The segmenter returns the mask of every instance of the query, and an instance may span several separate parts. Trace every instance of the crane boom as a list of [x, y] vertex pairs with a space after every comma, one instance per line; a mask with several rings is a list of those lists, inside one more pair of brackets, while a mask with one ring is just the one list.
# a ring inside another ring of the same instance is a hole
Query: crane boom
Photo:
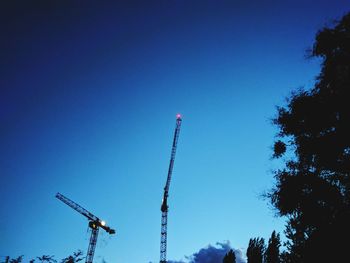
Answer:
[[78, 204], [61, 194], [57, 192], [56, 197], [57, 198], [75, 210], [86, 217], [90, 220], [94, 221], [98, 221], [99, 219], [91, 213], [82, 207]]
[[104, 221], [99, 219], [98, 217], [94, 215], [90, 212], [82, 207], [78, 204], [61, 194], [57, 192], [56, 197], [57, 198], [75, 210], [86, 217], [89, 221], [92, 221], [100, 227], [110, 234], [115, 234], [115, 230], [110, 228], [111, 227], [106, 226]]
[[110, 228], [111, 227], [106, 226], [105, 222], [82, 207], [78, 204], [63, 195], [57, 192], [56, 197], [57, 198], [78, 212], [86, 217], [89, 221], [89, 226], [92, 230], [86, 259], [86, 263], [92, 263], [95, 249], [97, 241], [98, 232], [100, 227], [110, 234], [115, 234], [115, 230]]
[[160, 256], [160, 263], [166, 263], [167, 241], [167, 232], [168, 210], [168, 206], [167, 201], [169, 190], [172, 174], [174, 163], [177, 146], [178, 138], [179, 136], [182, 119], [180, 114], [177, 114], [176, 119], [176, 125], [174, 135], [169, 166], [167, 178], [166, 183], [164, 189], [163, 198], [161, 208], [162, 215], [161, 222], [161, 233]]

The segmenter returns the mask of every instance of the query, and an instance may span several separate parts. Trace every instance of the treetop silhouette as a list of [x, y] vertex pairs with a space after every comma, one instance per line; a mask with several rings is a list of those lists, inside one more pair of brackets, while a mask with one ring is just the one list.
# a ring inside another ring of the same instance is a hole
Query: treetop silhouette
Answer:
[[275, 172], [276, 184], [267, 196], [280, 215], [288, 218], [286, 233], [288, 240], [287, 248], [290, 262], [315, 262], [317, 255], [321, 255], [317, 262], [331, 262], [344, 259], [349, 248], [340, 238], [349, 236], [350, 232], [349, 224], [350, 220], [350, 57], [350, 13], [342, 18], [333, 28], [325, 28], [317, 33], [315, 43], [311, 52], [311, 57], [321, 58], [321, 70], [314, 87], [310, 90], [298, 90], [289, 97], [286, 106], [277, 108], [278, 113], [273, 122], [278, 128], [278, 137], [274, 146], [274, 158], [284, 157], [285, 166]]

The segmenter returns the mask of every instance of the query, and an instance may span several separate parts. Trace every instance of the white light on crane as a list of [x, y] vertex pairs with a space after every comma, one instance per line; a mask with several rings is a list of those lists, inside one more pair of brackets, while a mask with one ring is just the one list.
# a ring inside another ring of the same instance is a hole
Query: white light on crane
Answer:
[[106, 222], [102, 220], [101, 222], [100, 222], [102, 226], [105, 226], [106, 224]]

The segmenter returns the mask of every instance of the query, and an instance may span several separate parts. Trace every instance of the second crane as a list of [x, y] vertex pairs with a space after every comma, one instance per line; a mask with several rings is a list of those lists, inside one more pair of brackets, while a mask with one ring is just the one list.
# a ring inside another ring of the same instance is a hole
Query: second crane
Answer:
[[168, 172], [166, 183], [164, 188], [164, 192], [163, 197], [161, 208], [162, 215], [161, 222], [161, 234], [160, 255], [160, 263], [166, 263], [167, 241], [167, 227], [168, 209], [168, 205], [167, 201], [169, 190], [172, 173], [175, 157], [178, 139], [179, 136], [182, 119], [180, 114], [176, 114], [176, 124], [173, 142], [172, 146], [170, 162]]

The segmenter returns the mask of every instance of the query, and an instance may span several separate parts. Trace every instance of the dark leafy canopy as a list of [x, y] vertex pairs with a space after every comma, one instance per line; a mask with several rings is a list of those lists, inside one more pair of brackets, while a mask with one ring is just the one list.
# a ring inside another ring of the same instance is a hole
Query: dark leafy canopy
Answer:
[[279, 249], [281, 245], [280, 239], [280, 235], [273, 231], [270, 238], [268, 242], [268, 245], [265, 252], [265, 263], [279, 263], [280, 261], [280, 254]]
[[[54, 259], [54, 256], [44, 255], [40, 257], [37, 257], [37, 259], [41, 262], [54, 263], [58, 262]], [[34, 261], [35, 260], [31, 261], [34, 262]]]
[[236, 258], [235, 254], [232, 249], [231, 249], [225, 256], [223, 260], [223, 263], [236, 263]]
[[8, 256], [5, 257], [5, 261], [2, 262], [5, 263], [21, 263], [23, 259], [23, 255], [20, 256], [16, 258], [12, 259]]
[[[268, 196], [281, 215], [288, 218], [286, 233], [288, 240], [289, 262], [344, 262], [344, 258], [349, 258], [350, 242], [343, 242], [350, 236], [350, 13], [342, 18], [333, 28], [325, 28], [318, 32], [311, 56], [322, 58], [321, 70], [314, 88], [308, 91], [300, 90], [292, 94], [286, 107], [278, 107], [278, 114], [274, 122], [279, 129], [279, 136], [274, 148], [274, 157], [278, 158], [288, 153], [292, 153], [293, 157], [286, 161], [284, 169], [276, 171], [276, 186]], [[320, 254], [322, 258], [315, 257]]]
[[84, 253], [80, 250], [77, 250], [79, 251], [73, 253], [73, 255], [71, 255], [61, 260], [61, 263], [73, 263], [78, 262], [84, 259], [83, 254]]
[[263, 257], [265, 250], [265, 242], [263, 238], [252, 238], [249, 240], [249, 244], [247, 250], [247, 263], [262, 263], [263, 261]]
[[[83, 254], [84, 253], [80, 250], [77, 251], [72, 254], [74, 255], [69, 255], [69, 256], [61, 260], [60, 263], [73, 263], [78, 262], [84, 259]], [[55, 263], [58, 261], [53, 257], [55, 256], [44, 255], [40, 257], [36, 257], [36, 259], [32, 259], [29, 261], [30, 263], [39, 262]], [[8, 256], [6, 257], [4, 262], [1, 263], [21, 263], [23, 259], [23, 255], [19, 257], [12, 259]]]

